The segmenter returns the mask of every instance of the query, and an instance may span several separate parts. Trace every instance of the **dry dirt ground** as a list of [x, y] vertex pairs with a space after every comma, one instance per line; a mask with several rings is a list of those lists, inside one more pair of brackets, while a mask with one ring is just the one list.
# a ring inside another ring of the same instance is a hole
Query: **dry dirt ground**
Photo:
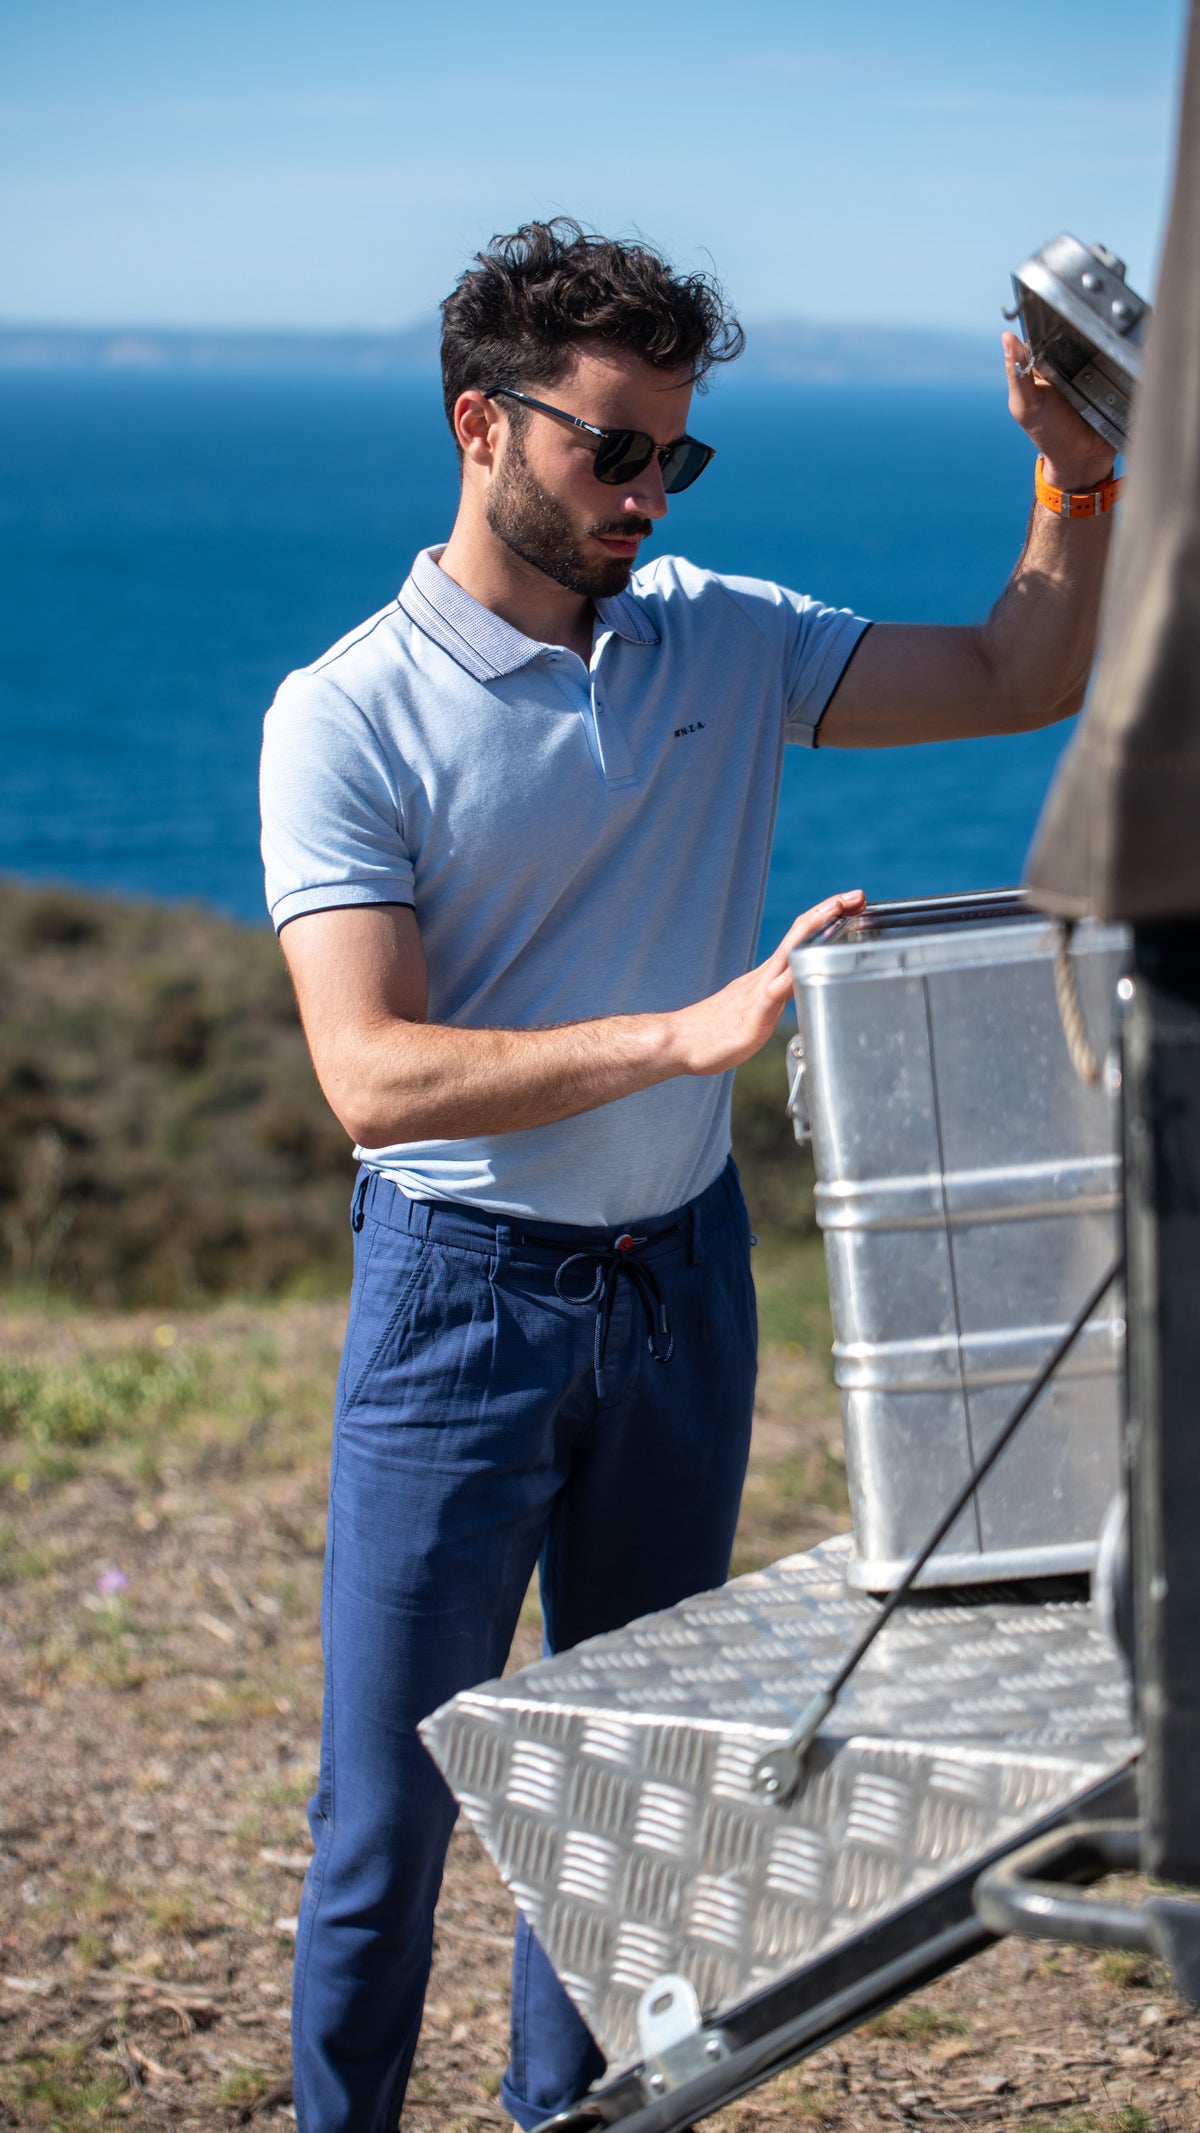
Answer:
[[[0, 2126], [188, 2128], [290, 2124], [287, 2014], [293, 1922], [307, 1847], [303, 1805], [313, 1781], [319, 1716], [318, 1606], [328, 1403], [342, 1313], [311, 1304], [155, 1319], [11, 1312], [0, 1318], [0, 1753]], [[1160, 1973], [1133, 1958], [1003, 1945], [721, 2114], [724, 2133], [777, 2133], [800, 2124], [839, 2133], [970, 2127], [973, 2133], [1195, 2133], [1200, 2126], [1200, 2028]], [[410, 2133], [507, 2124], [495, 2097], [505, 2054], [509, 1898], [476, 1842], [460, 1829], [450, 1855], [423, 2039], [404, 2123]], [[837, 1430], [825, 1368], [794, 1343], [766, 1355], [755, 1456], [738, 1550], [741, 1569], [815, 1541], [845, 1522]], [[529, 1606], [516, 1657], [536, 1654], [536, 1608]]]

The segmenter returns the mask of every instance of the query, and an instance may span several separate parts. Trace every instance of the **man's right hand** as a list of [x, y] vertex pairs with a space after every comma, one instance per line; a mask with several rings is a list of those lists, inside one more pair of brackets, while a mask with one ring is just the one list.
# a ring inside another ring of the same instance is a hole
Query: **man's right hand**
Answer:
[[774, 1031], [792, 990], [788, 959], [791, 951], [837, 918], [863, 908], [866, 899], [863, 890], [837, 893], [798, 917], [779, 945], [766, 960], [716, 994], [674, 1014], [682, 1066], [677, 1070], [694, 1075], [716, 1075], [737, 1066], [760, 1050]]
[[408, 906], [378, 905], [320, 911], [290, 921], [281, 936], [318, 1079], [333, 1111], [353, 1139], [370, 1150], [420, 1140], [473, 1138], [532, 1128], [586, 1111], [679, 1075], [719, 1075], [755, 1054], [773, 1033], [790, 992], [788, 953], [837, 917], [862, 908], [862, 891], [836, 894], [800, 916], [767, 960], [710, 997], [683, 1009], [605, 1018], [542, 1029], [467, 1028], [426, 1022], [427, 982], [423, 950], [414, 912]]

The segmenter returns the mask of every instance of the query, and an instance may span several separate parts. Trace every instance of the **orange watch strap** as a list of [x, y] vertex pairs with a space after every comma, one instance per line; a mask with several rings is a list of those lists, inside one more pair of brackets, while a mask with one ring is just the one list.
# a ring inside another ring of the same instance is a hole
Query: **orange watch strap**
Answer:
[[1072, 518], [1095, 517], [1112, 509], [1121, 494], [1123, 478], [1111, 477], [1084, 491], [1063, 491], [1049, 484], [1045, 478], [1043, 457], [1039, 456], [1035, 467], [1035, 491], [1038, 502], [1055, 515]]

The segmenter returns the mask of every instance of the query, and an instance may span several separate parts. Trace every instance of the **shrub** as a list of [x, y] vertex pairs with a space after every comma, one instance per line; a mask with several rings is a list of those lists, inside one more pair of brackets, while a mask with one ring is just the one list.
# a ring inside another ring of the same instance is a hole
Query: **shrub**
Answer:
[[[348, 1283], [352, 1151], [313, 1077], [282, 956], [268, 927], [240, 927], [204, 911], [0, 883], [0, 995], [5, 1009], [0, 1054], [0, 1279], [25, 1292], [58, 1293], [105, 1305], [170, 1307], [227, 1294], [336, 1293]], [[796, 1234], [812, 1229], [811, 1169], [787, 1118], [782, 1036], [739, 1072], [735, 1086], [735, 1149], [756, 1228]]]

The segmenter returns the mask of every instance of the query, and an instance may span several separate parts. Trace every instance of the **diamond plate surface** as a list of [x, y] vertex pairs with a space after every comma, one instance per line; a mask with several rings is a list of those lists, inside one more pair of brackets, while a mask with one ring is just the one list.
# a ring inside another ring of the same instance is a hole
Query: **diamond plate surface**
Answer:
[[969, 1605], [919, 1604], [888, 1624], [821, 1732], [801, 1794], [783, 1811], [750, 1791], [750, 1774], [764, 1747], [780, 1742], [806, 1698], [825, 1684], [876, 1606], [844, 1583], [850, 1542], [842, 1538], [456, 1698], [425, 1722], [420, 1732], [607, 2056], [610, 2075], [639, 2060], [636, 2005], [643, 1987], [667, 1970], [688, 1976], [709, 2015], [740, 2002], [1075, 1800], [1135, 1754], [1124, 1671], [1087, 1605], [978, 1597]]

